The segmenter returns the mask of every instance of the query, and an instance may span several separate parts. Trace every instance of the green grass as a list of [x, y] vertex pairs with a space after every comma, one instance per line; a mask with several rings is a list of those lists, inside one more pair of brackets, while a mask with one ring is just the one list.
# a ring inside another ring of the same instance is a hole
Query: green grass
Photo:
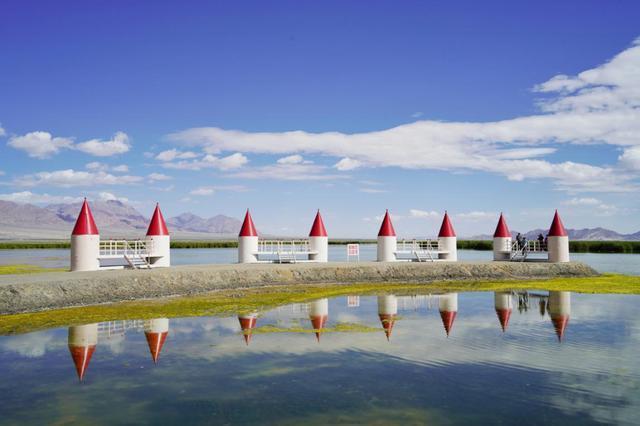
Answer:
[[405, 295], [450, 292], [528, 290], [550, 290], [595, 293], [640, 294], [640, 276], [631, 276], [607, 274], [599, 276], [586, 278], [560, 278], [551, 280], [474, 281], [443, 282], [427, 284], [379, 284], [274, 286], [254, 289], [232, 290], [221, 291], [202, 296], [156, 299], [158, 300], [124, 302], [120, 303], [33, 313], [0, 316], [0, 335], [22, 333], [48, 328], [115, 320], [164, 318], [223, 315], [236, 315], [240, 313], [260, 312], [286, 304], [307, 302], [321, 298], [351, 295], [372, 295], [386, 293]]
[[47, 268], [34, 265], [22, 264], [14, 264], [10, 265], [0, 265], [0, 275], [19, 274], [31, 274], [47, 272], [58, 272], [67, 271], [67, 268]]

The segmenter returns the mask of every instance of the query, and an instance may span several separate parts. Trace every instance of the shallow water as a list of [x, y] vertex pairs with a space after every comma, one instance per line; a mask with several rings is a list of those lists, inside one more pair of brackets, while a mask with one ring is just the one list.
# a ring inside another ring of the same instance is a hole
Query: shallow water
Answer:
[[[601, 272], [610, 272], [634, 275], [640, 275], [640, 254], [609, 254], [571, 253], [572, 260], [585, 262]], [[0, 250], [0, 264], [18, 264], [22, 263], [33, 264], [48, 267], [69, 267], [69, 250], [61, 249], [44, 249], [40, 250]], [[171, 256], [172, 264], [176, 265], [222, 263], [237, 263], [237, 248], [217, 248], [215, 249], [171, 249]], [[492, 260], [492, 251], [458, 250], [458, 256], [460, 260]], [[329, 250], [329, 261], [346, 261], [346, 246], [338, 246], [330, 245]], [[376, 257], [376, 244], [368, 244], [360, 246], [360, 260], [374, 261]]]
[[[509, 424], [548, 424], [637, 423], [640, 406], [640, 321], [638, 317], [639, 296], [571, 294], [564, 292], [517, 294], [484, 292], [440, 295], [341, 297], [285, 306], [261, 312], [230, 316], [109, 322], [0, 337], [0, 423], [117, 423], [202, 424], [221, 423], [300, 424], [356, 423]], [[331, 331], [341, 327], [352, 331]]]

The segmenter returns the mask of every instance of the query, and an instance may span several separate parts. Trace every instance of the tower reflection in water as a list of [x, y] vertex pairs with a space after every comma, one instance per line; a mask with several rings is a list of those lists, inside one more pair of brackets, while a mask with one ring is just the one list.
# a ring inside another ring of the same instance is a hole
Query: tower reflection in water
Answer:
[[396, 295], [381, 295], [377, 297], [378, 309], [378, 315], [385, 333], [387, 340], [389, 341], [397, 315], [398, 309], [398, 301]]
[[253, 329], [255, 329], [257, 325], [257, 320], [258, 314], [255, 312], [247, 314], [242, 314], [238, 315], [238, 318], [244, 339], [247, 346], [248, 346], [252, 338]]
[[91, 359], [95, 351], [98, 341], [98, 323], [68, 327], [68, 347], [77, 372], [78, 379], [82, 382], [84, 378]]
[[320, 342], [320, 336], [325, 325], [328, 320], [328, 298], [324, 298], [309, 303], [309, 317], [316, 336], [317, 341]]
[[571, 293], [566, 291], [550, 291], [549, 294], [548, 305], [547, 309], [557, 336], [559, 342], [562, 342], [569, 320], [571, 313]]
[[496, 313], [503, 333], [506, 332], [508, 325], [513, 309], [513, 302], [511, 292], [494, 292], [494, 305]]
[[449, 336], [451, 331], [453, 327], [454, 321], [456, 317], [458, 309], [458, 293], [447, 293], [439, 296], [438, 300], [439, 310], [440, 314], [447, 337]]
[[159, 357], [168, 335], [169, 327], [169, 318], [159, 318], [145, 321], [144, 326], [144, 332], [154, 364], [157, 364]]

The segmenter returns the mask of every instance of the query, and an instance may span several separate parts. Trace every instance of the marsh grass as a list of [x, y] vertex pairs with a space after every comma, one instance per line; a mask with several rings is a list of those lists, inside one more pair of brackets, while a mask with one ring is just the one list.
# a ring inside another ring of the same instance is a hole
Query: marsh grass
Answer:
[[39, 266], [26, 264], [13, 264], [9, 265], [0, 265], [0, 275], [19, 274], [31, 274], [47, 272], [62, 272], [68, 270], [65, 268], [47, 268]]

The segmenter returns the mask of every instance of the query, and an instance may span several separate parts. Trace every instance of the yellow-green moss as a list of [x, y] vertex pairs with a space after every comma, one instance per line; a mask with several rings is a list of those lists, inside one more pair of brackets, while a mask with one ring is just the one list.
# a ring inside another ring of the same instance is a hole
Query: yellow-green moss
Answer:
[[568, 291], [586, 293], [640, 294], [640, 277], [608, 274], [603, 276], [584, 278], [561, 278], [549, 280], [476, 282], [470, 281], [430, 283], [426, 284], [378, 284], [278, 286], [250, 289], [221, 291], [202, 296], [158, 299], [159, 300], [129, 302], [24, 314], [0, 316], [0, 334], [22, 333], [47, 328], [98, 322], [119, 319], [141, 319], [225, 315], [235, 315], [241, 313], [259, 312], [285, 304], [305, 302], [320, 298], [350, 295], [367, 295], [385, 293], [400, 295], [472, 291], [502, 291], [518, 289]]
[[13, 264], [11, 265], [0, 265], [0, 275], [17, 274], [30, 274], [48, 272], [60, 272], [68, 270], [64, 268], [47, 268], [39, 266], [26, 264]]
[[309, 328], [304, 328], [300, 326], [288, 327], [279, 327], [272, 325], [266, 325], [258, 327], [252, 330], [252, 334], [281, 333], [312, 333], [321, 331], [323, 333], [341, 332], [339, 333], [352, 332], [360, 333], [365, 332], [380, 332], [379, 328], [372, 327], [360, 324], [350, 323], [338, 323], [333, 327], [326, 327], [321, 330], [316, 330]]

